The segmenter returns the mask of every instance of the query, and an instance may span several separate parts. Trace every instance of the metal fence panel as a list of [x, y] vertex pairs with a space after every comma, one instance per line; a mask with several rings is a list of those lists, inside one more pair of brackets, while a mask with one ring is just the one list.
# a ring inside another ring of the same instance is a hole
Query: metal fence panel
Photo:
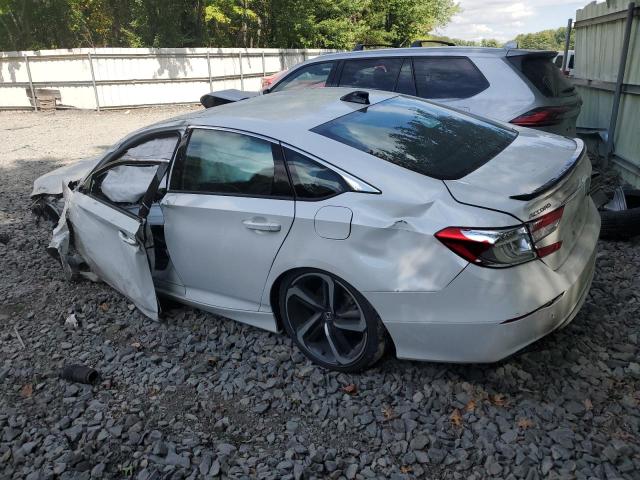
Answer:
[[[260, 89], [262, 76], [272, 74], [329, 51], [325, 50], [208, 48], [147, 49], [143, 48], [99, 48], [95, 49], [82, 49], [11, 52], [0, 52], [0, 109], [31, 108], [29, 88], [53, 88], [61, 91], [61, 104], [69, 107], [89, 109], [177, 103], [197, 103], [201, 95], [211, 90], [234, 88], [256, 91]], [[31, 73], [32, 85], [29, 80], [28, 69]]]
[[[610, 0], [600, 3], [592, 2], [576, 12], [575, 65], [574, 75], [576, 78], [577, 88], [584, 102], [578, 121], [578, 127], [587, 127], [608, 128], [612, 109], [613, 93], [612, 89], [616, 81], [624, 33], [628, 0]], [[614, 164], [625, 180], [634, 185], [640, 186], [640, 94], [640, 19], [637, 6], [632, 27], [616, 132], [614, 138]], [[586, 86], [580, 84], [591, 84]]]

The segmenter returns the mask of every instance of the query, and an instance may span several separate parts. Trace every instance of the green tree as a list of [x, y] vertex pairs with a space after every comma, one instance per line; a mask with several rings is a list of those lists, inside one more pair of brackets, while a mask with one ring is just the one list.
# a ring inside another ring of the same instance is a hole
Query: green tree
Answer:
[[[515, 40], [518, 44], [519, 48], [529, 49], [550, 50], [563, 50], [565, 45], [566, 27], [561, 27], [557, 29], [550, 29], [537, 32], [517, 35]], [[575, 35], [575, 30], [572, 29], [570, 39], [570, 49], [574, 49]]]
[[187, 47], [204, 46], [227, 47], [267, 47], [290, 48], [318, 47], [343, 49], [351, 48], [355, 42], [406, 44], [414, 39], [425, 37], [433, 28], [444, 25], [459, 8], [453, 0], [195, 0], [0, 0], [0, 50], [15, 50], [55, 48], [123, 46], [142, 47]]

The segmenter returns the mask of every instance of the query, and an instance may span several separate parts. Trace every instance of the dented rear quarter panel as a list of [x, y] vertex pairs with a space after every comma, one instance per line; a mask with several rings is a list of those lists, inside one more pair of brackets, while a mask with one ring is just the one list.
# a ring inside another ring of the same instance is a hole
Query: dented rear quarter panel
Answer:
[[[442, 181], [423, 176], [367, 155], [371, 173], [367, 175], [356, 169], [349, 171], [380, 190], [380, 194], [350, 192], [317, 202], [297, 201], [294, 223], [271, 268], [262, 297], [262, 310], [270, 311], [270, 296], [273, 285], [282, 274], [302, 266], [328, 271], [344, 279], [361, 292], [377, 292], [438, 291], [445, 288], [469, 263], [453, 253], [434, 237], [435, 233], [445, 227], [456, 225], [508, 226], [516, 223], [515, 219], [505, 214], [457, 203], [448, 192]], [[316, 213], [328, 206], [349, 208], [353, 212], [349, 236], [344, 239], [323, 238], [315, 232], [314, 220]]]

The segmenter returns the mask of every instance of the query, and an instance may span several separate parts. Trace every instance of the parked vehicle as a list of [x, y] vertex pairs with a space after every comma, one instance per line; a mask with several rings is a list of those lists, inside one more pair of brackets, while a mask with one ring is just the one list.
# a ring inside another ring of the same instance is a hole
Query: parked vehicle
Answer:
[[[568, 50], [568, 59], [567, 63], [563, 72], [564, 74], [569, 76], [573, 76], [574, 66], [575, 50]], [[562, 66], [564, 57], [564, 51], [558, 53], [554, 60], [555, 65], [562, 70]]]
[[392, 342], [398, 358], [453, 362], [494, 362], [569, 323], [580, 309], [592, 280], [600, 219], [588, 193], [591, 167], [582, 142], [461, 113], [417, 98], [387, 92], [335, 88], [273, 93], [200, 111], [142, 129], [119, 142], [100, 159], [86, 162], [87, 173], [61, 190], [70, 178], [80, 177], [78, 169], [55, 171], [37, 179], [33, 189], [37, 201], [55, 201], [64, 194], [64, 209], [51, 243], [67, 272], [90, 270], [131, 300], [146, 316], [159, 318], [157, 294], [272, 331], [286, 331], [311, 361], [339, 371], [356, 371], [375, 363]]
[[385, 90], [425, 98], [452, 107], [497, 120], [571, 137], [575, 136], [576, 121], [582, 103], [572, 83], [563, 76], [553, 63], [556, 52], [513, 49], [445, 46], [425, 48], [396, 48], [376, 50], [366, 50], [324, 55], [302, 63], [273, 80], [264, 93], [296, 89], [338, 86]]

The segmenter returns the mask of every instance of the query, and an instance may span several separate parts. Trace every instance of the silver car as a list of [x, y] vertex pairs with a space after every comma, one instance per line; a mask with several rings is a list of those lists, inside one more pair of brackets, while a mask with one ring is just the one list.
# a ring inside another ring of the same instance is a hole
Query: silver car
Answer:
[[448, 46], [450, 47], [404, 48], [358, 51], [324, 55], [300, 64], [291, 70], [274, 78], [264, 93], [296, 89], [336, 86], [386, 90], [409, 95], [414, 95], [481, 116], [571, 137], [576, 136], [576, 121], [582, 102], [572, 84], [553, 63], [558, 52], [516, 49]]
[[581, 141], [465, 115], [417, 98], [385, 92], [334, 88], [277, 93], [194, 113], [145, 128], [122, 140], [100, 158], [43, 176], [35, 181], [33, 197], [48, 199], [64, 193], [64, 209], [50, 245], [70, 275], [96, 275], [129, 298], [147, 317], [159, 318], [157, 294], [271, 331], [286, 331], [308, 358], [325, 367], [343, 371], [356, 371], [374, 363], [392, 343], [398, 358], [450, 362], [494, 362], [572, 321], [584, 301], [592, 279], [600, 220], [588, 192], [591, 167]]

